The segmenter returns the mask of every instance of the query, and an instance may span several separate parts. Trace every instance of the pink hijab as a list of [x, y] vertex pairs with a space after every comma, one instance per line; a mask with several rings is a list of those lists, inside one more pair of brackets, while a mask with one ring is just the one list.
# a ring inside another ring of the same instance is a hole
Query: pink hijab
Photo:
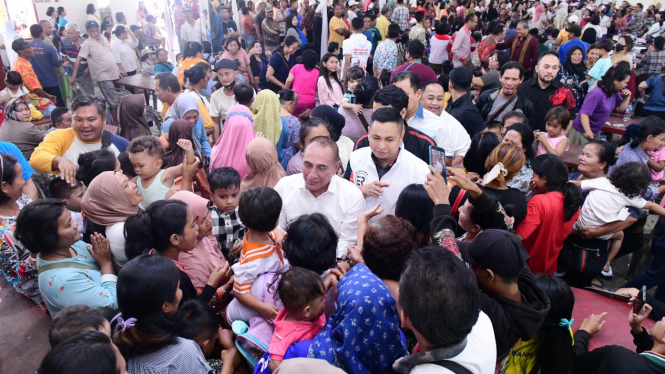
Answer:
[[225, 167], [231, 167], [238, 171], [242, 180], [251, 170], [245, 158], [245, 152], [248, 145], [255, 137], [252, 113], [249, 108], [243, 105], [234, 105], [228, 111], [223, 131], [219, 139], [213, 147], [211, 152], [210, 169], [211, 171], [218, 168]]
[[545, 8], [542, 4], [537, 7], [536, 7], [534, 15], [534, 22], [539, 20], [541, 15], [545, 12]]
[[[178, 256], [178, 261], [184, 268], [196, 288], [204, 288], [211, 274], [216, 267], [224, 265], [227, 261], [218, 249], [217, 241], [214, 236], [209, 235], [198, 240], [194, 248], [188, 251], [181, 251]], [[190, 209], [194, 217], [197, 224], [201, 224], [206, 216], [209, 212], [208, 205], [210, 201], [188, 191], [178, 191], [170, 198], [185, 202]]]

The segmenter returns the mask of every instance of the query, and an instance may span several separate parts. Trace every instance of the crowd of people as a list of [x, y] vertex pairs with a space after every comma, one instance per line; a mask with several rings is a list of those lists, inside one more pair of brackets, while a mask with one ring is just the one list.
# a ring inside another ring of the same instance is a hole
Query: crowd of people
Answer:
[[[29, 27], [31, 40], [15, 36], [6, 47], [11, 62], [0, 95], [4, 116], [0, 129], [0, 273], [8, 284], [54, 318], [48, 335], [51, 346], [36, 373], [339, 373], [665, 373], [665, 217], [657, 221], [650, 250], [655, 258], [648, 268], [613, 292], [635, 301], [640, 289], [656, 288], [640, 309], [629, 313], [626, 326], [605, 324], [603, 309], [594, 312], [573, 332], [574, 287], [604, 289], [603, 280], [614, 277], [612, 262], [645, 246], [644, 225], [649, 214], [665, 215], [660, 199], [665, 162], [665, 13], [656, 5], [584, 1], [576, 3], [514, 0], [387, 1], [335, 0], [331, 5], [305, 0], [211, 2], [200, 11], [198, 0], [174, 2], [173, 23], [180, 52], [175, 58], [142, 1], [137, 12], [140, 25], [128, 25], [123, 12], [102, 21], [90, 3], [84, 27], [65, 20], [66, 10], [49, 8], [46, 19]], [[136, 74], [153, 74], [161, 118], [150, 118], [144, 92], [117, 90], [117, 79]], [[636, 347], [610, 345], [589, 351], [589, 342], [600, 329], [629, 329]], [[612, 112], [630, 118], [634, 107], [637, 115], [618, 144], [600, 134]], [[582, 151], [572, 171], [563, 160], [573, 145]], [[641, 326], [647, 317], [655, 321], [650, 331]], [[646, 52], [636, 56], [643, 39]], [[34, 125], [46, 116], [51, 123]]]

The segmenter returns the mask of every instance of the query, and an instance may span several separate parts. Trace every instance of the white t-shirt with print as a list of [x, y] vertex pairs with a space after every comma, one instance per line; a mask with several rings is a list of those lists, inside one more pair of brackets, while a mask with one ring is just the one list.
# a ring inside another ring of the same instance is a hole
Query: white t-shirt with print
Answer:
[[348, 39], [344, 40], [342, 49], [344, 56], [350, 55], [350, 67], [358, 65], [365, 69], [367, 66], [368, 59], [372, 48], [372, 44], [363, 33], [353, 34]]

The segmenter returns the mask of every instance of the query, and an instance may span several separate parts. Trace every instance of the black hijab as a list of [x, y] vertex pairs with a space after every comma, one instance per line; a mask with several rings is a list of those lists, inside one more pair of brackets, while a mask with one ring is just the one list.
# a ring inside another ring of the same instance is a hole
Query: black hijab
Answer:
[[567, 51], [566, 59], [564, 63], [563, 68], [569, 75], [576, 75], [580, 81], [584, 79], [586, 75], [587, 69], [585, 64], [583, 60], [578, 64], [572, 64], [572, 55], [576, 50], [580, 50], [584, 53], [580, 46], [573, 46]]

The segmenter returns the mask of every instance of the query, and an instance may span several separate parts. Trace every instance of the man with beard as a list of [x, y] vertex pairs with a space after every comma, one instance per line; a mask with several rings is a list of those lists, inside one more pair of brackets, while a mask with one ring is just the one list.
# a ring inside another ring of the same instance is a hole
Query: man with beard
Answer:
[[555, 79], [558, 73], [560, 64], [558, 54], [553, 51], [549, 51], [542, 54], [539, 59], [538, 63], [535, 67], [535, 76], [531, 79], [522, 83], [518, 88], [518, 92], [528, 98], [533, 104], [534, 108], [531, 123], [531, 127], [535, 130], [544, 132], [546, 123], [545, 116], [552, 107], [558, 106], [562, 106], [569, 110], [571, 115], [571, 119], [575, 118], [577, 113], [576, 101], [570, 90], [562, 85], [559, 81]]
[[[222, 86], [222, 88], [216, 90], [212, 95], [210, 99], [210, 105], [209, 112], [215, 126], [215, 133], [219, 134], [220, 124], [222, 124], [226, 117], [228, 109], [237, 104], [234, 95], [234, 88], [236, 84], [236, 77], [237, 65], [233, 60], [227, 59], [222, 59], [215, 63], [214, 70], [217, 73], [218, 79]], [[218, 138], [213, 135], [215, 142]]]
[[501, 88], [486, 91], [482, 93], [476, 103], [476, 107], [481, 111], [482, 118], [488, 123], [494, 121], [501, 121], [506, 114], [512, 111], [521, 112], [532, 122], [533, 110], [533, 104], [526, 96], [518, 92], [517, 88], [524, 79], [524, 69], [521, 64], [511, 61], [502, 66], [500, 72]]

